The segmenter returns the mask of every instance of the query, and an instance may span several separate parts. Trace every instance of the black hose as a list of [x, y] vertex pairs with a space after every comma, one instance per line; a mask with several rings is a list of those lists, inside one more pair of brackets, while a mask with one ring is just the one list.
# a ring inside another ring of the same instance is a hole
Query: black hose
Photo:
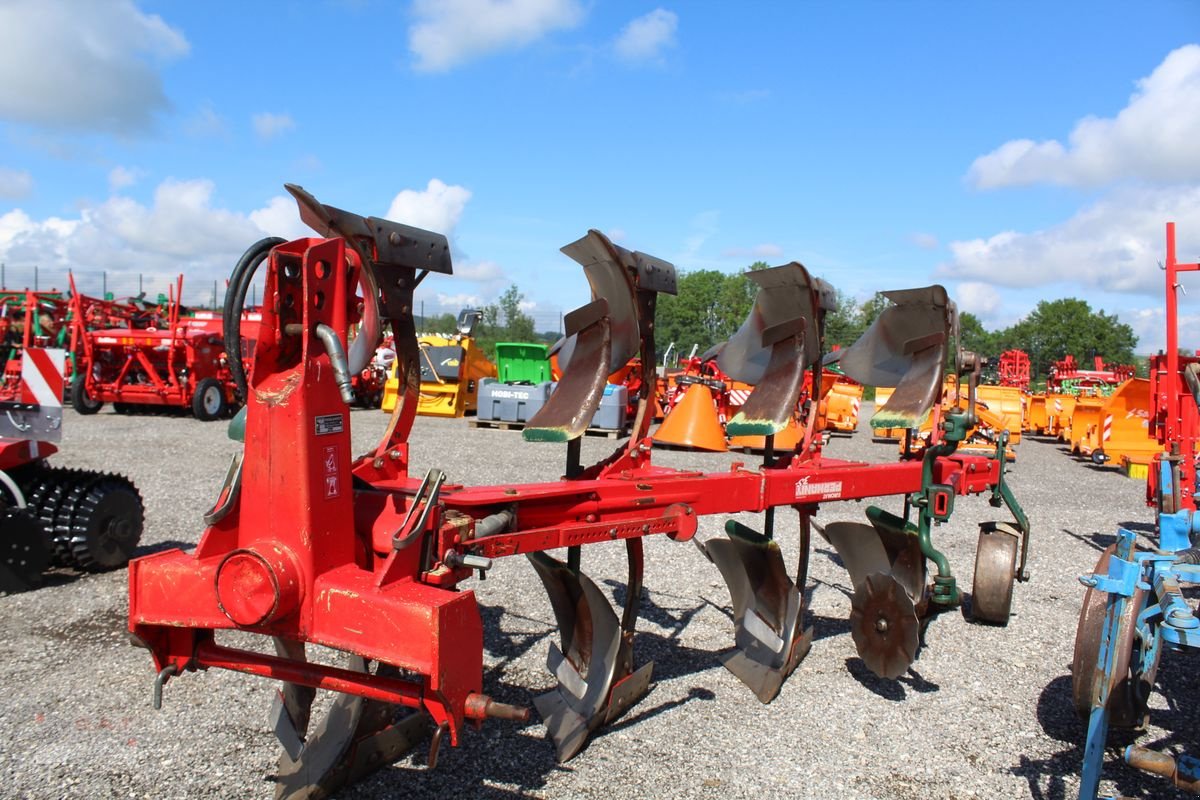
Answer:
[[246, 250], [233, 269], [223, 308], [223, 325], [225, 350], [239, 401], [244, 403], [248, 395], [247, 380], [242, 361], [240, 324], [246, 295], [258, 267], [274, 247], [288, 241], [279, 237], [267, 237], [253, 244]]

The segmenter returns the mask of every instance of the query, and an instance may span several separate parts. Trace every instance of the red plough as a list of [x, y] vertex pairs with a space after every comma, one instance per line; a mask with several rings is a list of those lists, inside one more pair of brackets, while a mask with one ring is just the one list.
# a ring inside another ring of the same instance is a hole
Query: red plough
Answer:
[[[288, 186], [317, 237], [266, 246], [266, 304], [248, 385], [244, 453], [232, 466], [195, 552], [168, 551], [137, 560], [130, 568], [130, 630], [152, 651], [158, 695], [169, 678], [195, 669], [226, 668], [283, 681], [272, 719], [282, 746], [277, 797], [319, 797], [396, 758], [432, 723], [432, 764], [443, 741], [459, 744], [467, 727], [491, 718], [526, 719], [530, 710], [496, 702], [483, 693], [483, 632], [478, 605], [466, 582], [504, 556], [526, 555], [547, 591], [563, 637], [547, 654], [556, 689], [533, 700], [562, 761], [576, 755], [596, 729], [620, 715], [649, 689], [653, 667], [634, 658], [635, 631], [646, 535], [693, 540], [699, 515], [763, 512], [763, 533], [735, 524], [699, 547], [727, 579], [733, 606], [736, 648], [723, 661], [764, 702], [770, 702], [811, 645], [802, 603], [812, 529], [836, 546], [855, 584], [851, 630], [867, 667], [889, 678], [903, 673], [916, 657], [919, 628], [933, 613], [958, 606], [961, 593], [945, 558], [931, 543], [932, 522], [949, 518], [955, 497], [988, 492], [996, 502], [1009, 501], [1001, 459], [955, 454], [969, 415], [947, 416], [923, 459], [875, 466], [826, 458], [812, 424], [796, 449], [776, 456], [768, 445], [766, 464], [713, 473], [667, 469], [652, 464], [653, 321], [657, 292], [675, 292], [674, 268], [666, 262], [616, 246], [595, 230], [563, 250], [584, 267], [594, 299], [566, 317], [568, 357], [558, 389], [524, 429], [526, 440], [566, 442], [566, 478], [548, 483], [472, 487], [434, 468], [421, 478], [410, 474], [407, 443], [421, 382], [412, 313], [414, 289], [428, 272], [452, 272], [446, 237], [381, 219], [366, 219], [319, 203], [300, 188]], [[762, 287], [752, 316], [722, 360], [730, 375], [757, 374], [757, 387], [742, 412], [767, 441], [788, 423], [809, 371], [820, 386], [823, 322], [830, 288], [795, 263], [754, 273]], [[939, 289], [903, 294], [887, 324], [868, 333], [850, 362], [895, 385], [915, 418], [931, 413], [919, 387], [940, 384], [942, 365], [955, 344], [956, 312]], [[352, 455], [350, 433], [351, 378], [365, 367], [386, 325], [393, 329], [401, 396], [382, 442], [365, 456]], [[613, 367], [640, 353], [644, 375], [632, 437], [605, 461], [582, 466], [579, 445]], [[1020, 525], [981, 532], [981, 552], [1011, 556], [977, 563], [976, 594], [1006, 619], [1014, 578], [1022, 578], [1028, 526], [1013, 503]], [[625, 606], [619, 615], [580, 564], [585, 544], [624, 540], [629, 562]], [[820, 528], [811, 520], [821, 502], [906, 495], [914, 521], [871, 508], [868, 523], [842, 522]], [[773, 534], [775, 508], [795, 508], [801, 532], [798, 575], [789, 576]], [[274, 639], [275, 655], [218, 645], [215, 633], [242, 630]], [[349, 653], [347, 666], [335, 667], [307, 659], [307, 643]], [[323, 720], [310, 720], [315, 688], [341, 693]], [[360, 333], [347, 354], [347, 330], [361, 323]]]

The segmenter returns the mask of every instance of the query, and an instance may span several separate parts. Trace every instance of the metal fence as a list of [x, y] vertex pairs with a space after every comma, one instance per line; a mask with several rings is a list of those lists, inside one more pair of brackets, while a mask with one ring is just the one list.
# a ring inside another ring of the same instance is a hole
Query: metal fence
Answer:
[[[102, 298], [109, 295], [117, 299], [142, 295], [153, 301], [160, 295], [167, 296], [175, 284], [176, 276], [160, 273], [102, 270], [69, 270], [28, 265], [0, 264], [0, 290], [68, 291], [72, 275], [77, 289], [82, 294]], [[226, 286], [224, 280], [201, 281], [189, 280], [184, 276], [183, 304], [199, 308], [220, 308], [225, 300]], [[418, 320], [418, 330], [424, 321], [445, 314], [457, 316], [463, 307], [442, 304], [434, 297], [423, 298], [418, 290], [414, 311]], [[530, 313], [538, 333], [562, 332], [562, 310], [537, 308]], [[247, 304], [257, 305], [264, 295], [261, 274], [247, 292]]]

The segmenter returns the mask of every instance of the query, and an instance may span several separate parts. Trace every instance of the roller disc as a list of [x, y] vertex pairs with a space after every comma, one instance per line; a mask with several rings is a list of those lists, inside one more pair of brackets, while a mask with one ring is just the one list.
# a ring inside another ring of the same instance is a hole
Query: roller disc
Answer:
[[60, 510], [67, 500], [81, 473], [76, 470], [51, 468], [42, 472], [26, 493], [27, 501], [32, 513], [41, 521], [46, 535], [52, 561], [55, 565], [72, 567], [77, 566], [71, 550], [69, 534], [65, 536], [58, 535], [56, 529]]
[[[1158, 665], [1157, 656], [1147, 672], [1140, 673], [1141, 646], [1136, 637], [1135, 626], [1136, 611], [1144, 605], [1146, 592], [1139, 587], [1125, 605], [1114, 645], [1117, 650], [1116, 662], [1108, 684], [1109, 726], [1116, 728], [1139, 728], [1144, 725], [1149, 694], [1155, 681]], [[1097, 669], [1100, 648], [1107, 612], [1108, 593], [1089, 587], [1085, 592], [1076, 634], [1072, 667], [1073, 702], [1077, 713], [1086, 721], [1100, 690], [1103, 676]], [[1107, 573], [1109, 560], [1115, 551], [1115, 545], [1110, 545], [1100, 557], [1094, 570], [1098, 575]]]
[[860, 656], [871, 671], [883, 678], [894, 679], [902, 675], [915, 660], [919, 641], [919, 621], [914, 605], [901, 583], [889, 574], [875, 573], [868, 576], [854, 592], [850, 620], [852, 636]]
[[979, 532], [972, 592], [972, 614], [975, 619], [1006, 626], [1010, 617], [1018, 548], [1018, 537], [1008, 531], [986, 523]]
[[[322, 800], [377, 769], [393, 762], [424, 737], [429, 727], [427, 715], [401, 707], [352, 695], [338, 694], [321, 718], [312, 722], [312, 705], [317, 694], [309, 687], [285, 683], [273, 707], [272, 722], [284, 750], [279, 759], [276, 777], [276, 800]], [[303, 644], [276, 639], [277, 651], [294, 660], [305, 661]], [[361, 672], [369, 672], [369, 666], [361, 657], [350, 655], [346, 667]], [[386, 665], [378, 665], [374, 674], [396, 677], [400, 671]]]
[[141, 537], [144, 520], [143, 504], [139, 494], [130, 481], [118, 476], [106, 476], [90, 487], [76, 505], [71, 525], [71, 548], [73, 557], [80, 567], [95, 570], [113, 569], [123, 566], [128, 562]]
[[11, 593], [26, 591], [40, 586], [43, 573], [50, 563], [50, 554], [43, 526], [25, 510], [13, 508], [0, 509], [0, 591]]

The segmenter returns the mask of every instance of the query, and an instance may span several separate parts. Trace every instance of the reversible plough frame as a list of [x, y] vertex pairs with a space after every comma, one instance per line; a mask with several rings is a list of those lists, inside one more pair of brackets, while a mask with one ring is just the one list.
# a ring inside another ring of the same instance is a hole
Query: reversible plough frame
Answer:
[[[223, 668], [281, 680], [271, 719], [284, 750], [277, 775], [279, 797], [319, 797], [396, 758], [432, 725], [431, 765], [443, 740], [459, 745], [466, 727], [492, 717], [527, 720], [529, 709], [496, 702], [484, 694], [482, 623], [474, 593], [461, 585], [503, 557], [526, 555], [549, 595], [562, 637], [546, 659], [558, 686], [534, 701], [562, 761], [575, 756], [595, 729], [617, 717], [648, 691], [653, 665], [636, 663], [633, 651], [646, 535], [695, 542], [726, 578], [731, 593], [736, 646], [721, 659], [764, 703], [772, 700], [811, 645], [802, 601], [813, 529], [835, 545], [854, 583], [850, 629], [866, 666], [888, 679], [901, 675], [916, 657], [921, 630], [934, 613], [958, 606], [962, 595], [948, 561], [932, 542], [932, 526], [949, 518], [957, 495], [983, 494], [1013, 510], [1016, 522], [981, 525], [973, 597], [975, 617], [1003, 624], [1008, 618], [1014, 580], [1024, 579], [1029, 528], [1004, 480], [1003, 456], [964, 456], [954, 451], [971, 422], [970, 411], [942, 416], [936, 441], [919, 459], [876, 465], [826, 458], [812, 422], [794, 451], [776, 454], [769, 442], [794, 415], [807, 372], [820, 386], [824, 312], [833, 306], [833, 290], [796, 263], [748, 274], [760, 289], [749, 319], [717, 356], [723, 372], [757, 387], [728, 426], [732, 435], [767, 435], [764, 465], [713, 473], [658, 467], [652, 461], [655, 295], [676, 290], [673, 265], [615, 245], [595, 230], [562, 250], [583, 266], [594, 300], [567, 316], [560, 385], [523, 431], [526, 440], [566, 443], [566, 477], [555, 482], [466, 487], [435, 468], [421, 478], [410, 474], [407, 441], [416, 410], [420, 376], [412, 293], [428, 272], [452, 272], [445, 236], [323, 205], [293, 185], [302, 219], [323, 238], [260, 241], [242, 258], [233, 283], [247, 280], [241, 267], [266, 262], [265, 306], [247, 391], [243, 455], [234, 460], [195, 552], [167, 551], [136, 560], [130, 567], [130, 630], [154, 656], [156, 703], [170, 677], [194, 670]], [[956, 310], [940, 286], [888, 293], [893, 302], [856, 346], [839, 352], [842, 369], [859, 382], [897, 387], [881, 424], [917, 427], [934, 408], [947, 358], [976, 371], [978, 360], [958, 350]], [[350, 378], [368, 362], [386, 324], [393, 329], [401, 394], [381, 443], [364, 457], [352, 457], [349, 420]], [[631, 437], [604, 461], [581, 465], [580, 439], [600, 401], [608, 374], [640, 353], [643, 386]], [[584, 544], [624, 540], [628, 558], [627, 598], [620, 617], [580, 564]], [[871, 507], [867, 522], [833, 522], [821, 529], [812, 519], [821, 503], [886, 496], [905, 497], [905, 518]], [[797, 576], [789, 576], [773, 534], [775, 508], [795, 508], [801, 528]], [[724, 536], [694, 541], [700, 515], [763, 512], [761, 534], [731, 520]], [[217, 643], [217, 631], [255, 632], [274, 641], [274, 655]], [[345, 667], [308, 659], [306, 643], [350, 654]], [[316, 688], [340, 693], [322, 721], [309, 720]], [[358, 334], [346, 351], [347, 330], [358, 325]], [[549, 554], [565, 547], [565, 561]]]
[[[1200, 650], [1200, 618], [1182, 594], [1182, 587], [1200, 585], [1200, 516], [1197, 512], [1197, 459], [1200, 453], [1200, 359], [1179, 354], [1178, 299], [1180, 273], [1200, 271], [1200, 263], [1177, 262], [1174, 222], [1166, 225], [1166, 351], [1152, 358], [1150, 367], [1153, 403], [1152, 432], [1165, 451], [1153, 462], [1150, 483], [1155, 510], [1155, 528], [1152, 547], [1139, 550], [1135, 533], [1120, 527], [1116, 541], [1101, 556], [1093, 572], [1080, 578], [1086, 589], [1077, 630], [1072, 670], [1074, 703], [1087, 725], [1079, 798], [1093, 800], [1098, 796], [1109, 729], [1142, 730], [1148, 721], [1148, 705], [1163, 651]], [[1123, 752], [1128, 765], [1164, 777], [1178, 787], [1200, 795], [1200, 758], [1181, 753], [1177, 756], [1131, 743]], [[1195, 698], [1174, 698], [1179, 708], [1186, 708]]]

